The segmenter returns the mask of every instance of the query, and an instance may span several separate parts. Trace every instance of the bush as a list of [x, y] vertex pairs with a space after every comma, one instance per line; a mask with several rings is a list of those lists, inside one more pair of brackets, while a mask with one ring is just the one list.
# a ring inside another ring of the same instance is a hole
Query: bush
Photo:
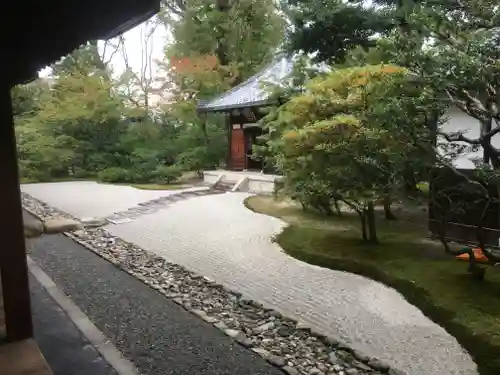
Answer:
[[22, 168], [21, 171], [20, 176], [22, 179], [24, 184], [25, 183], [30, 183], [43, 182], [50, 181], [52, 176], [50, 175], [50, 171], [42, 170], [27, 168]]
[[77, 168], [74, 169], [74, 172], [73, 177], [77, 179], [81, 179], [95, 177], [95, 176], [96, 175], [91, 172], [82, 168], [77, 167]]
[[182, 172], [181, 168], [175, 165], [169, 166], [161, 166], [157, 167], [154, 173], [155, 178], [155, 182], [161, 184], [166, 184], [174, 182], [181, 177]]
[[154, 177], [154, 169], [152, 172], [149, 168], [143, 167], [136, 167], [131, 170], [129, 170], [128, 175], [128, 182], [135, 183], [143, 184], [144, 183], [149, 183], [153, 181]]
[[111, 167], [103, 170], [98, 173], [98, 180], [104, 182], [127, 182], [129, 179], [129, 174], [127, 170], [117, 167]]

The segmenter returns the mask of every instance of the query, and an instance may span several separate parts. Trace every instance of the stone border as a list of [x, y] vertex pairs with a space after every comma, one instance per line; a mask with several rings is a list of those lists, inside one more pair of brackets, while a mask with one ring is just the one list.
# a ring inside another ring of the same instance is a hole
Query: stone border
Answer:
[[[103, 228], [89, 228], [72, 233], [63, 233], [69, 238], [138, 279], [184, 308], [220, 330], [243, 346], [250, 349], [267, 361], [289, 375], [379, 375], [383, 374], [402, 375], [406, 373], [392, 368], [384, 362], [352, 349], [338, 338], [326, 336], [307, 327], [300, 322], [283, 316], [278, 312], [267, 308], [255, 301], [244, 299], [240, 293], [225, 287], [205, 277], [193, 273], [181, 266], [171, 263], [160, 257], [112, 235]], [[63, 217], [77, 219], [22, 192], [23, 208], [41, 220], [51, 217]]]
[[82, 312], [74, 302], [64, 294], [64, 293], [44, 271], [28, 255], [27, 260], [29, 271], [38, 282], [44, 287], [47, 292], [54, 300], [65, 312], [79, 330], [90, 342], [115, 371], [119, 375], [140, 375], [138, 369], [127, 359], [123, 355], [89, 319], [86, 314]]

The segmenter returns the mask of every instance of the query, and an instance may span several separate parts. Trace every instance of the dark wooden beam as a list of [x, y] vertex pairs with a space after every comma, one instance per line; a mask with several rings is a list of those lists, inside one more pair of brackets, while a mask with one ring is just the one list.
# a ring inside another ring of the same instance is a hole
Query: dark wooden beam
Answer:
[[2, 207], [2, 212], [0, 216], [0, 269], [4, 306], [7, 341], [17, 341], [32, 337], [33, 332], [31, 316], [29, 284], [26, 257], [20, 192], [16, 146], [10, 91], [8, 85], [0, 82], [0, 200]]
[[231, 168], [231, 153], [232, 133], [232, 126], [233, 120], [232, 122], [233, 117], [231, 113], [232, 112], [230, 112], [225, 115], [226, 128], [227, 130], [228, 146], [226, 158], [226, 169], [230, 170]]

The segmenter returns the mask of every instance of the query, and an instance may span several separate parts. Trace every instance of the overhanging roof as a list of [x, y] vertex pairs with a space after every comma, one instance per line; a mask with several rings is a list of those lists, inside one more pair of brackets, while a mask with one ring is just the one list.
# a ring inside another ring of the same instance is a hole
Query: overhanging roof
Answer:
[[38, 71], [69, 53], [89, 40], [106, 39], [116, 36], [144, 21], [159, 11], [159, 0], [89, 0], [83, 1], [61, 0], [29, 0], [25, 1], [9, 1], [0, 7], [0, 19], [3, 25], [9, 25], [7, 32], [0, 37], [0, 46], [3, 58], [0, 64], [0, 80], [11, 86], [28, 81], [37, 77]]
[[281, 84], [293, 70], [294, 63], [292, 58], [281, 56], [276, 59], [267, 66], [261, 71], [235, 87], [228, 91], [209, 101], [204, 102], [200, 102], [197, 108], [199, 112], [222, 112], [237, 108], [254, 107], [266, 105], [271, 103], [269, 96], [269, 92], [263, 87], [264, 83], [270, 83]]

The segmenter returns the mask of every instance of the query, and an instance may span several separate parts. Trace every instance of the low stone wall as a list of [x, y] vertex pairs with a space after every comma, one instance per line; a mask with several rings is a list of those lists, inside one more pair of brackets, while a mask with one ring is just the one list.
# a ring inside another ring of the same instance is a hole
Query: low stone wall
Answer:
[[275, 189], [275, 181], [279, 180], [280, 176], [247, 172], [249, 173], [241, 172], [222, 171], [210, 171], [204, 172], [204, 183], [208, 185], [212, 185], [219, 181], [220, 177], [222, 182], [229, 183], [235, 185], [239, 183], [243, 178], [245, 181], [237, 191], [247, 192], [255, 194], [270, 195], [274, 193]]

